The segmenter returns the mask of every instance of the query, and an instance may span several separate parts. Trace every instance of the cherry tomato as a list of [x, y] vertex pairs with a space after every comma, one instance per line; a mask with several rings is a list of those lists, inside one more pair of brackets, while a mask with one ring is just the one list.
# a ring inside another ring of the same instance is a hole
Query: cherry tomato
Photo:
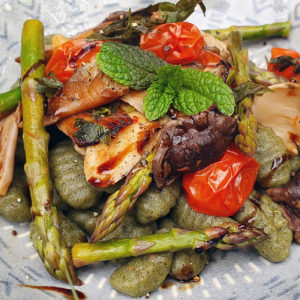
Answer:
[[202, 50], [202, 51], [198, 58], [196, 59], [205, 67], [213, 67], [219, 63], [222, 59], [222, 57], [221, 57], [217, 54], [207, 50]]
[[182, 183], [185, 193], [187, 201], [193, 210], [198, 212], [210, 215], [219, 216], [232, 216], [240, 209], [252, 190], [259, 170], [259, 164], [254, 158], [243, 155], [235, 144], [231, 144], [220, 159], [206, 168], [192, 173], [188, 173], [184, 174]]
[[60, 46], [55, 49], [45, 69], [45, 72], [48, 76], [49, 72], [53, 72], [57, 77], [60, 80], [64, 83], [73, 75], [75, 68], [79, 67], [82, 63], [86, 63], [92, 60], [96, 55], [99, 51], [102, 45], [102, 41], [88, 42], [84, 39], [73, 39], [64, 43]]
[[[294, 66], [290, 66], [284, 70], [283, 71], [279, 71], [278, 69], [278, 65], [274, 63], [268, 63], [268, 70], [282, 76], [286, 77], [287, 79], [291, 79], [295, 77], [295, 75], [299, 83], [300, 81], [300, 74], [295, 74], [295, 68]], [[275, 47], [271, 49], [271, 59], [273, 59], [282, 56], [289, 56], [293, 58], [298, 59], [300, 58], [300, 53], [297, 52], [293, 50]]]
[[204, 39], [199, 30], [195, 25], [185, 22], [179, 22], [175, 23], [169, 23], [158, 25], [150, 32], [146, 34], [141, 34], [140, 41], [140, 45], [141, 49], [155, 53], [159, 57], [171, 64], [187, 64], [195, 61], [201, 52], [204, 44]]

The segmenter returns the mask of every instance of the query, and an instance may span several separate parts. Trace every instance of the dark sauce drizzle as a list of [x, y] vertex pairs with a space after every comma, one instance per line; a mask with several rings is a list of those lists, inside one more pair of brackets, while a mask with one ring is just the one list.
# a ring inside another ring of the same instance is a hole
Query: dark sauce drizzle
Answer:
[[[56, 292], [61, 294], [67, 298], [72, 300], [73, 299], [74, 299], [71, 289], [64, 288], [52, 286], [42, 286], [28, 285], [24, 285], [20, 284], [21, 287], [26, 287], [28, 288], [41, 290], [50, 291]], [[77, 294], [79, 299], [82, 300], [87, 299], [86, 295], [82, 292], [77, 290], [75, 290]]]

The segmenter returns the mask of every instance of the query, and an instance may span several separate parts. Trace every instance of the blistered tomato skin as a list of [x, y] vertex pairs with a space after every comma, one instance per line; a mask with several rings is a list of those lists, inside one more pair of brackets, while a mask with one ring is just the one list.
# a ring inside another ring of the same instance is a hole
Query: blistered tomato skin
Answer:
[[[299, 83], [300, 81], [300, 74], [296, 73], [295, 66], [287, 66], [289, 67], [282, 69], [284, 70], [280, 70], [280, 66], [279, 66], [275, 63], [270, 63], [269, 61], [268, 66], [268, 70], [282, 76], [286, 77], [287, 79], [291, 79], [296, 78]], [[295, 59], [298, 59], [298, 65], [300, 62], [300, 53], [296, 51], [288, 49], [283, 48], [273, 47], [271, 50], [271, 59], [273, 59], [277, 58], [281, 56], [288, 56]]]
[[184, 174], [182, 183], [187, 201], [193, 210], [205, 214], [216, 216], [232, 216], [240, 209], [252, 190], [259, 170], [259, 165], [254, 158], [243, 155], [235, 145], [231, 144], [227, 149], [225, 153], [217, 162], [212, 164], [206, 168], [193, 173], [188, 173]]
[[102, 45], [102, 41], [88, 42], [84, 39], [73, 39], [64, 43], [55, 49], [45, 69], [45, 72], [48, 76], [50, 72], [54, 73], [58, 79], [64, 83], [73, 75], [76, 68], [81, 66], [82, 63], [86, 63], [91, 61], [96, 55], [99, 51]]
[[199, 30], [195, 25], [187, 22], [177, 22], [175, 23], [168, 23], [156, 26], [152, 31], [146, 34], [142, 34], [140, 38], [140, 45], [141, 49], [155, 53], [160, 58], [171, 64], [186, 64], [191, 63], [197, 59], [201, 53], [204, 43], [204, 39]]

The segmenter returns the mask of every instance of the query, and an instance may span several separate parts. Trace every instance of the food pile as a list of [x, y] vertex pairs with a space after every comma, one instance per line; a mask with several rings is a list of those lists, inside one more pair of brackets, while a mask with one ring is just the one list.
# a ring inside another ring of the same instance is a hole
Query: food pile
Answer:
[[68, 38], [58, 34], [51, 36], [51, 42], [45, 44], [42, 22], [35, 20], [26, 21], [23, 28], [21, 56], [18, 60], [21, 66], [21, 80], [9, 91], [0, 95], [0, 215], [14, 222], [31, 221], [31, 239], [47, 271], [53, 276], [71, 285], [74, 298], [78, 297], [72, 285], [82, 284], [74, 269], [88, 264], [109, 260], [119, 266], [110, 277], [111, 285], [121, 293], [135, 297], [140, 297], [155, 290], [169, 276], [181, 281], [190, 280], [199, 275], [209, 260], [214, 248], [228, 250], [253, 246], [258, 253], [272, 262], [279, 262], [288, 258], [294, 232], [295, 242], [300, 243], [300, 159], [298, 153], [299, 142], [300, 53], [287, 49], [273, 48], [267, 71], [256, 67], [248, 58], [248, 52], [243, 47], [242, 39], [288, 36], [290, 22], [276, 23], [253, 27], [231, 27], [226, 29], [201, 31], [194, 25], [185, 21], [198, 4], [204, 13], [205, 7], [201, 0], [181, 0], [176, 4], [162, 2], [134, 12], [117, 12], [110, 15], [103, 23], [74, 37]]

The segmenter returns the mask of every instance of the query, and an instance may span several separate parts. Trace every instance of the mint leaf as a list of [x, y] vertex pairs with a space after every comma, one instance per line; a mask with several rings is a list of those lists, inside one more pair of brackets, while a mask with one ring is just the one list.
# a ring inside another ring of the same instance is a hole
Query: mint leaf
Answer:
[[179, 65], [165, 65], [158, 70], [158, 76], [160, 80], [165, 82], [169, 84], [169, 86], [175, 90], [179, 90], [177, 89], [180, 88], [183, 83], [183, 79], [181, 66]]
[[100, 53], [98, 53], [96, 59], [100, 69], [107, 75], [116, 81], [125, 85], [127, 85], [134, 89], [139, 90], [147, 89], [153, 81], [157, 80], [158, 78], [157, 72], [159, 68], [167, 64], [166, 62], [157, 57], [154, 53], [145, 51], [136, 46], [127, 45], [116, 42], [105, 42], [102, 47]]
[[182, 87], [178, 90], [178, 94], [176, 98], [173, 102], [175, 108], [186, 114], [191, 115], [198, 113], [207, 109], [213, 103], [217, 103], [219, 111], [230, 116], [234, 113], [235, 101], [232, 91], [222, 80], [222, 79], [210, 72], [204, 72], [194, 69], [182, 69], [183, 83]]
[[147, 119], [151, 121], [158, 119], [164, 116], [167, 112], [176, 94], [174, 90], [167, 85], [162, 82], [164, 81], [156, 81], [150, 86], [147, 91], [147, 95], [144, 99], [143, 106], [143, 110]]

